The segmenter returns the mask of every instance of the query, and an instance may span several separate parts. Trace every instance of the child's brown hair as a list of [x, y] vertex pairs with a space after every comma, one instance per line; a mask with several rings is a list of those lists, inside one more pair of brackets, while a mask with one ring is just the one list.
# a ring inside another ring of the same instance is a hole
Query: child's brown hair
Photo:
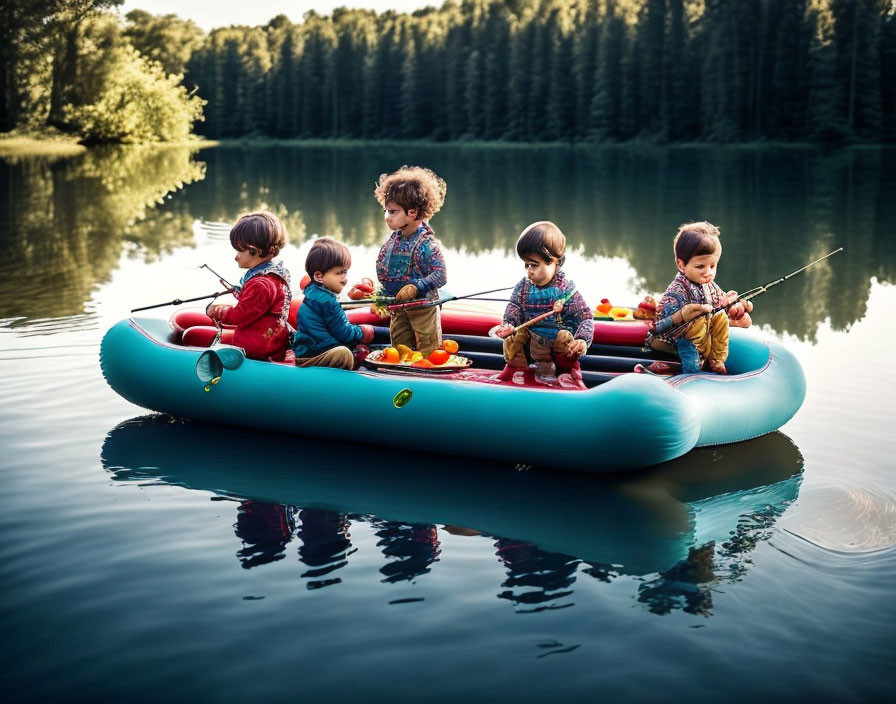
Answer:
[[521, 259], [535, 256], [547, 263], [554, 259], [558, 259], [558, 265], [562, 266], [565, 261], [565, 252], [566, 240], [561, 230], [551, 221], [539, 221], [529, 225], [521, 234], [516, 245], [517, 252]]
[[705, 221], [686, 223], [681, 225], [675, 238], [673, 244], [676, 260], [680, 259], [686, 265], [692, 257], [713, 254], [721, 251], [720, 232], [719, 228]]
[[278, 217], [269, 211], [257, 211], [241, 215], [233, 226], [230, 232], [230, 241], [234, 249], [241, 251], [250, 250], [250, 253], [263, 257], [276, 256], [286, 244], [287, 238], [286, 229]]
[[331, 269], [338, 266], [349, 268], [351, 264], [351, 253], [347, 246], [328, 237], [321, 237], [314, 242], [306, 258], [305, 269], [309, 276], [314, 276], [315, 272], [325, 273]]
[[412, 208], [417, 210], [417, 219], [426, 221], [439, 211], [444, 203], [447, 187], [445, 181], [428, 168], [406, 165], [391, 174], [381, 174], [374, 195], [381, 206], [385, 207], [390, 202], [395, 202], [407, 212]]

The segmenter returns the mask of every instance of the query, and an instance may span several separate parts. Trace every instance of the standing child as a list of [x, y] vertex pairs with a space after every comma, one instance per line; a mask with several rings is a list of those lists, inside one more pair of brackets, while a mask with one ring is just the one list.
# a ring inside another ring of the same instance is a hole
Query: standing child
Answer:
[[[392, 232], [380, 251], [376, 264], [377, 277], [383, 285], [385, 296], [395, 296], [398, 303], [418, 298], [438, 299], [438, 289], [446, 284], [447, 278], [444, 260], [433, 231], [427, 221], [440, 210], [444, 202], [446, 187], [445, 181], [427, 168], [404, 166], [395, 173], [381, 175], [374, 195], [384, 209], [386, 223]], [[439, 309], [437, 305], [425, 305], [418, 307], [399, 308], [391, 312], [390, 331], [392, 346], [402, 344], [421, 351], [425, 357], [441, 345], [441, 330]]]
[[272, 261], [286, 244], [286, 231], [282, 222], [271, 212], [259, 211], [242, 215], [230, 230], [230, 242], [237, 252], [235, 260], [240, 268], [248, 270], [233, 291], [238, 300], [237, 305], [211, 304], [206, 311], [208, 317], [191, 315], [192, 326], [184, 331], [182, 341], [184, 345], [209, 346], [217, 335], [217, 328], [211, 326], [215, 320], [223, 325], [221, 342], [241, 347], [250, 359], [281, 361], [288, 346], [289, 332], [287, 321], [291, 299], [290, 276], [280, 261]]
[[305, 297], [298, 311], [297, 327], [292, 346], [296, 356], [296, 364], [301, 367], [324, 366], [351, 370], [354, 365], [354, 356], [350, 348], [362, 342], [371, 342], [375, 333], [371, 325], [351, 325], [336, 297], [347, 283], [347, 274], [351, 264], [351, 255], [347, 246], [330, 238], [324, 237], [316, 240], [307, 255], [305, 269], [311, 280], [304, 290]]
[[673, 245], [678, 273], [664, 293], [657, 310], [655, 326], [648, 339], [650, 346], [659, 349], [667, 349], [670, 344], [680, 355], [683, 373], [695, 373], [704, 368], [713, 373], [722, 374], [727, 373], [724, 363], [728, 355], [729, 323], [739, 327], [748, 327], [751, 322], [749, 314], [753, 307], [751, 301], [739, 302], [729, 308], [727, 314], [720, 310], [709, 318], [706, 314], [737, 299], [737, 291], [724, 292], [715, 281], [716, 270], [722, 253], [719, 228], [707, 222], [692, 222], [680, 226]]
[[[565, 236], [553, 222], [541, 221], [529, 225], [519, 237], [516, 248], [526, 270], [526, 276], [515, 287], [505, 311], [502, 324], [495, 333], [504, 340], [503, 351], [507, 365], [498, 378], [505, 381], [511, 379], [516, 371], [523, 370], [526, 381], [535, 381], [535, 372], [530, 368], [526, 355], [527, 348], [541, 377], [553, 377], [558, 366], [562, 371], [568, 371], [581, 386], [579, 359], [587, 350], [593, 339], [593, 317], [590, 308], [561, 269], [565, 261]], [[552, 310], [555, 314], [514, 333], [514, 328]]]

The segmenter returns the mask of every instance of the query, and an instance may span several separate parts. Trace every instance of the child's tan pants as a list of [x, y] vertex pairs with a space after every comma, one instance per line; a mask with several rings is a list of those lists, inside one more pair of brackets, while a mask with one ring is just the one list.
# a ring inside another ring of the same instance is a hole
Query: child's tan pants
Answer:
[[348, 347], [342, 346], [337, 346], [314, 357], [296, 359], [296, 366], [303, 367], [320, 366], [351, 370], [354, 368], [354, 357], [352, 352]]
[[390, 334], [392, 345], [403, 344], [413, 349], [418, 350], [426, 357], [441, 346], [442, 342], [439, 307], [434, 305], [423, 307], [414, 307], [392, 311], [390, 325]]
[[528, 361], [524, 352], [528, 343], [530, 355], [538, 366], [554, 364], [551, 355], [552, 350], [557, 353], [563, 355], [567, 344], [572, 340], [572, 334], [566, 330], [559, 330], [556, 338], [552, 341], [535, 334], [530, 334], [529, 328], [524, 328], [504, 339], [503, 346], [504, 357], [507, 364], [520, 368], [528, 368]]
[[729, 325], [727, 314], [723, 311], [718, 311], [707, 321], [706, 315], [696, 319], [687, 329], [684, 336], [694, 344], [702, 360], [714, 359], [723, 362], [728, 358]]

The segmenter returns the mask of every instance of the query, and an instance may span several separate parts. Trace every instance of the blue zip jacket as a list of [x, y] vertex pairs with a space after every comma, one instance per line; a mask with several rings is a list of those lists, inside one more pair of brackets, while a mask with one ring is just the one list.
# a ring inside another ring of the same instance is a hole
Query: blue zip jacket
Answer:
[[303, 302], [298, 311], [297, 322], [297, 330], [292, 337], [292, 346], [297, 358], [313, 357], [335, 347], [342, 345], [352, 348], [362, 340], [362, 332], [360, 327], [349, 322], [344, 311], [337, 300], [336, 295], [313, 280], [306, 288]]

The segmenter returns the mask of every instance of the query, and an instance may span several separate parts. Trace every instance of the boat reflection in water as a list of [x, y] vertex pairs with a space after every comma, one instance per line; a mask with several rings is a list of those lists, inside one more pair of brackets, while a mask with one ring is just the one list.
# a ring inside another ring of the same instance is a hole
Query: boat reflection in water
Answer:
[[[639, 578], [637, 600], [658, 615], [676, 609], [707, 615], [711, 612], [711, 587], [722, 580], [737, 580], [748, 567], [748, 553], [769, 536], [772, 525], [798, 495], [803, 464], [799, 450], [780, 432], [728, 446], [692, 450], [687, 456], [622, 477], [548, 471], [419, 453], [401, 453], [345, 441], [335, 452], [331, 444], [300, 437], [263, 434], [253, 431], [216, 426], [153, 415], [126, 421], [109, 432], [102, 449], [102, 465], [119, 482], [155, 481], [205, 491], [238, 502], [235, 531], [242, 544], [236, 556], [245, 569], [283, 559], [290, 543], [296, 543], [308, 590], [340, 584], [340, 572], [355, 551], [349, 529], [354, 521], [368, 524], [386, 561], [380, 570], [382, 582], [409, 582], [429, 573], [442, 551], [440, 534], [473, 535], [493, 541], [496, 557], [507, 573], [497, 597], [509, 600], [519, 612], [569, 607], [575, 581], [586, 576], [609, 582], [626, 575]], [[266, 447], [262, 458], [252, 448]]]

